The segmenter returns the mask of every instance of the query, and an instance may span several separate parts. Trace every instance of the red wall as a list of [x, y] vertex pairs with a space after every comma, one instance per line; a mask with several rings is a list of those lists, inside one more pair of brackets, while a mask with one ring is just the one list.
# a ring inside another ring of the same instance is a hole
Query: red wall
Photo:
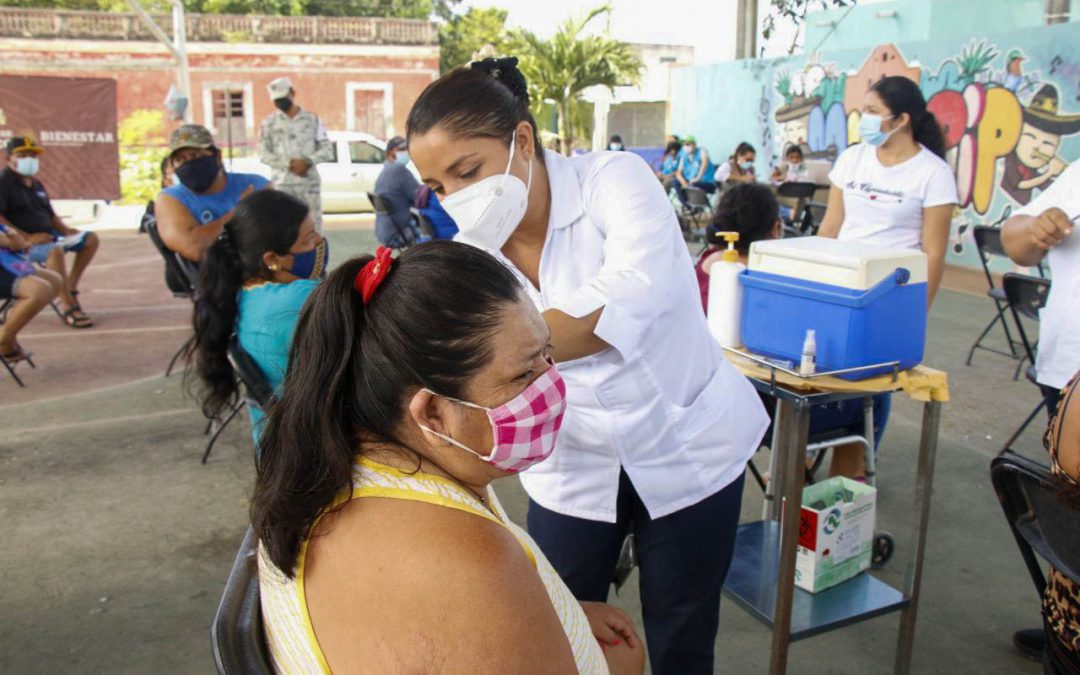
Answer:
[[[301, 106], [320, 115], [329, 129], [346, 129], [346, 82], [388, 82], [393, 84], [394, 131], [403, 135], [409, 109], [422, 90], [438, 73], [437, 49], [431, 48], [431, 55], [423, 57], [382, 55], [329, 55], [304, 53], [304, 45], [280, 45], [282, 52], [273, 54], [223, 53], [232, 46], [222, 44], [222, 53], [189, 55], [193, 121], [204, 123], [202, 84], [208, 82], [251, 83], [256, 135], [260, 121], [274, 110], [265, 86], [273, 79], [285, 75], [292, 80]], [[117, 80], [118, 114], [120, 121], [137, 109], [160, 109], [174, 78], [174, 68], [163, 63], [165, 56], [156, 46], [148, 44], [146, 50], [133, 53], [102, 50], [98, 41], [90, 51], [73, 41], [70, 50], [55, 50], [56, 41], [49, 41], [53, 48], [43, 49], [0, 47], [0, 59], [9, 75], [44, 75], [112, 78]]]

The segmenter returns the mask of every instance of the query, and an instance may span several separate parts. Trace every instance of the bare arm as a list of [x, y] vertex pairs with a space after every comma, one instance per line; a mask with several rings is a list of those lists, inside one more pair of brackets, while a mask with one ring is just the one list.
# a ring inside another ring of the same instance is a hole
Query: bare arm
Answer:
[[53, 214], [51, 219], [52, 221], [53, 228], [65, 236], [68, 236], [79, 233], [79, 230], [67, 226], [59, 216]]
[[186, 259], [197, 262], [201, 260], [204, 253], [220, 234], [224, 224], [232, 218], [233, 210], [216, 219], [201, 226], [186, 207], [173, 197], [160, 193], [155, 200], [155, 211], [160, 235], [166, 246]]
[[817, 234], [822, 237], [837, 238], [839, 234], [845, 218], [843, 199], [843, 192], [839, 187], [833, 184], [830, 189], [826, 212]]
[[928, 309], [932, 306], [943, 276], [948, 240], [951, 229], [951, 218], [955, 204], [944, 204], [923, 209], [922, 248], [928, 259]]
[[571, 674], [577, 672], [570, 645], [544, 585], [515, 536], [502, 526], [472, 514], [423, 503], [381, 499], [361, 499], [350, 504], [311, 540], [305, 574], [305, 590], [312, 623], [331, 670], [338, 675], [362, 672], [426, 672]]
[[556, 309], [552, 309], [543, 313], [543, 317], [551, 332], [552, 356], [558, 362], [564, 362], [596, 354], [610, 347], [608, 343], [597, 336], [595, 332], [604, 308], [600, 308], [592, 313], [580, 318], [575, 318]]
[[700, 150], [700, 166], [697, 175], [693, 178], [691, 182], [697, 182], [701, 180], [705, 173], [709, 163], [709, 158], [707, 152], [703, 149]]
[[1048, 251], [1072, 234], [1074, 226], [1065, 212], [1058, 208], [1052, 207], [1044, 211], [1036, 217], [1021, 215], [1012, 216], [1002, 225], [1002, 243], [1006, 252], [1015, 263], [1027, 266], [1033, 266], [1039, 264]]

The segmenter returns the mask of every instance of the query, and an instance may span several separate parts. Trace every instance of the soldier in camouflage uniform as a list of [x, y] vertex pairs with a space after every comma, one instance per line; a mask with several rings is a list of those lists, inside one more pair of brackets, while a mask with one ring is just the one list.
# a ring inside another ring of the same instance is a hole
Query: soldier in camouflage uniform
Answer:
[[313, 113], [302, 109], [294, 102], [295, 92], [288, 78], [282, 77], [272, 81], [268, 87], [271, 98], [278, 109], [264, 120], [261, 126], [259, 152], [260, 160], [271, 167], [274, 187], [298, 197], [308, 205], [317, 229], [322, 232], [321, 183], [316, 164], [333, 160], [333, 149], [323, 124], [319, 117]]

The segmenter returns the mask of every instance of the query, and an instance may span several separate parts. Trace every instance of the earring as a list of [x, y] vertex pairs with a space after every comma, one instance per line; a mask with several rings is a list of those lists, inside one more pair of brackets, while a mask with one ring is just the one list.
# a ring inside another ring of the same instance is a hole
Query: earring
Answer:
[[272, 271], [278, 271], [279, 269], [279, 265], [275, 263], [268, 266], [268, 268]]

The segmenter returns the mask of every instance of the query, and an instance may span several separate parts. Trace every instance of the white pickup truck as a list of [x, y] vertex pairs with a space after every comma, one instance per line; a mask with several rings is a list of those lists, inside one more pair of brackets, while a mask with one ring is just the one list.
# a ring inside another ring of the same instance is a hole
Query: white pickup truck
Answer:
[[[365, 133], [348, 131], [328, 131], [328, 136], [334, 148], [334, 155], [331, 161], [315, 165], [322, 180], [322, 205], [324, 213], [344, 213], [374, 210], [367, 197], [367, 192], [372, 191], [385, 159], [385, 142]], [[270, 178], [271, 168], [255, 157], [244, 157], [225, 162], [229, 171], [258, 174]]]

